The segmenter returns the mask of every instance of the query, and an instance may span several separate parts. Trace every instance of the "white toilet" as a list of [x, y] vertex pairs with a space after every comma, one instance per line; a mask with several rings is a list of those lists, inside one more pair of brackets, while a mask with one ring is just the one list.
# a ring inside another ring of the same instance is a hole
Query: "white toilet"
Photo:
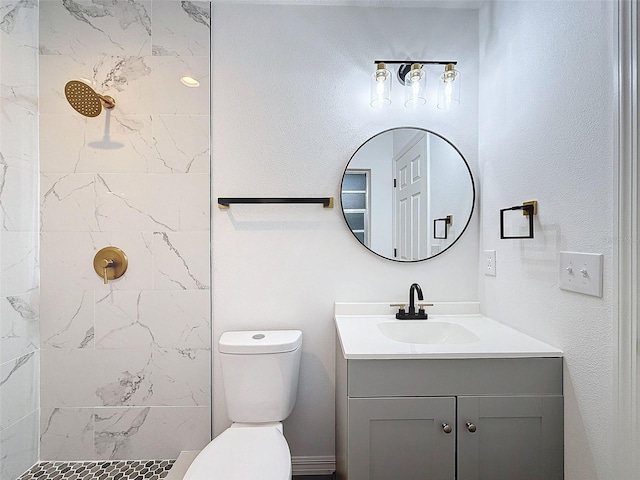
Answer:
[[283, 434], [281, 421], [289, 416], [295, 404], [298, 380], [302, 339], [302, 332], [298, 330], [266, 330], [262, 331], [240, 331], [223, 333], [219, 341], [222, 373], [228, 416], [233, 423], [230, 427], [207, 445], [195, 459], [184, 476], [184, 480], [291, 480], [291, 461], [290, 450]]

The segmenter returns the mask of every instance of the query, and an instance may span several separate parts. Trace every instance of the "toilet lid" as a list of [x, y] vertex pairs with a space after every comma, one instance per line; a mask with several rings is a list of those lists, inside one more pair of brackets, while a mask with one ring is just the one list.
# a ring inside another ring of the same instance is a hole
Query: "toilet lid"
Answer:
[[291, 476], [291, 459], [288, 445], [282, 433], [274, 426], [266, 427], [247, 427], [229, 428], [207, 445], [195, 459], [184, 476], [184, 480], [289, 480]]

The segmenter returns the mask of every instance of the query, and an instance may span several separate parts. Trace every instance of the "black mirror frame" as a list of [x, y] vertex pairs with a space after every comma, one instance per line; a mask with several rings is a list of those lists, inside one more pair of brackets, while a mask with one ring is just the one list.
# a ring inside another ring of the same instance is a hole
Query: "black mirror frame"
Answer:
[[[419, 127], [404, 126], [391, 128], [380, 132], [370, 137], [357, 148], [348, 161], [344, 169], [340, 186], [340, 207], [342, 212], [345, 225], [358, 244], [362, 246], [370, 252], [383, 259], [402, 264], [411, 264], [421, 262], [435, 258], [451, 249], [464, 234], [470, 223], [475, 209], [476, 197], [476, 188], [473, 174], [467, 160], [457, 147], [445, 137], [431, 130]], [[467, 169], [471, 181], [472, 191], [472, 203], [468, 218], [464, 226], [455, 240], [446, 248], [434, 255], [418, 260], [401, 260], [387, 257], [376, 252], [362, 243], [351, 229], [348, 224], [342, 203], [342, 194], [344, 179], [351, 161], [364, 145], [374, 138], [385, 133], [402, 129], [420, 130], [440, 138], [450, 145], [459, 155]]]

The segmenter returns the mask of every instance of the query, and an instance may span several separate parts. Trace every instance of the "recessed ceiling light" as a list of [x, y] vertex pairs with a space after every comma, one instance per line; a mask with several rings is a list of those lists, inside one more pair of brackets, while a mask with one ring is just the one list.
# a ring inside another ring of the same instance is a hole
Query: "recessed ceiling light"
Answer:
[[182, 84], [183, 84], [188, 87], [193, 87], [191, 88], [199, 87], [200, 85], [199, 81], [192, 77], [188, 76], [182, 76], [180, 80]]

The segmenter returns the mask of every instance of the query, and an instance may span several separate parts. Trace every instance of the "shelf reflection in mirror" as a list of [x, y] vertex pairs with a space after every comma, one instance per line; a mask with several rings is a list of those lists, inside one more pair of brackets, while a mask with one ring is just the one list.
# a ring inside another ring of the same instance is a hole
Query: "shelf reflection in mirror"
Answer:
[[[422, 261], [438, 255], [451, 248], [466, 230], [473, 212], [475, 200], [475, 187], [470, 167], [458, 149], [444, 137], [425, 129], [404, 127], [387, 130], [372, 137], [357, 149], [346, 166], [341, 184], [341, 203], [345, 221], [349, 229], [361, 244], [377, 255], [392, 260], [404, 262]], [[435, 231], [434, 219], [452, 218], [452, 222], [446, 225], [446, 239], [441, 231]]]

